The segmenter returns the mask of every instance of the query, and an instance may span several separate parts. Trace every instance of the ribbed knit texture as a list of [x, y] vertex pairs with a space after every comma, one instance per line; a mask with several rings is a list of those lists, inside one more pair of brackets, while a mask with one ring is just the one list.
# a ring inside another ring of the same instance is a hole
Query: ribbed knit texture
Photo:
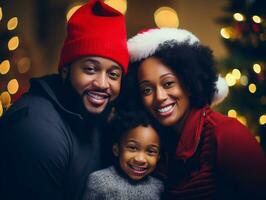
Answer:
[[163, 183], [159, 180], [153, 177], [149, 176], [142, 181], [134, 182], [126, 178], [119, 175], [116, 170], [114, 166], [95, 172], [89, 175], [88, 179], [87, 184], [86, 190], [83, 197], [83, 200], [159, 200], [164, 189]]

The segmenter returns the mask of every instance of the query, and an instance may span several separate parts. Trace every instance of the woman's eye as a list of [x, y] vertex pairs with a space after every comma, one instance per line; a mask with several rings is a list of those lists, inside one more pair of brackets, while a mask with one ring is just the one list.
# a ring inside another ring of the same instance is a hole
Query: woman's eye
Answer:
[[151, 94], [152, 92], [152, 88], [150, 87], [146, 87], [142, 89], [141, 92], [144, 96], [147, 95]]
[[174, 81], [168, 81], [164, 83], [164, 87], [166, 88], [170, 88], [172, 85], [173, 87]]

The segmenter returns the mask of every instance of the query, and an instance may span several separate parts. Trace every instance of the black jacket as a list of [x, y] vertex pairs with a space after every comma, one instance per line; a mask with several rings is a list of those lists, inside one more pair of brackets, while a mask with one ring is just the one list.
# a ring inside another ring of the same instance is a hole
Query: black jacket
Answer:
[[58, 95], [62, 85], [59, 75], [53, 75], [38, 79], [31, 80], [31, 87], [28, 93], [24, 94], [20, 100], [13, 104], [0, 122], [0, 199], [7, 200], [30, 199], [39, 200], [71, 200], [80, 199], [85, 185], [86, 179], [88, 174], [101, 168], [106, 167], [104, 160], [108, 156], [104, 151], [112, 151], [105, 146], [105, 142], [109, 140], [103, 134], [104, 120], [87, 119], [83, 119], [81, 115], [72, 112], [63, 107], [59, 100]]

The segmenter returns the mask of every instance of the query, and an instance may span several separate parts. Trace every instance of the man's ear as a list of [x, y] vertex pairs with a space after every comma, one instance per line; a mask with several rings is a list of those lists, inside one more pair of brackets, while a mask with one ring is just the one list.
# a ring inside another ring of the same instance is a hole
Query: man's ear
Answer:
[[114, 156], [118, 157], [119, 155], [119, 147], [117, 143], [113, 144], [112, 150], [114, 155]]
[[63, 66], [60, 71], [61, 76], [64, 81], [67, 77], [69, 72], [69, 67], [67, 66]]

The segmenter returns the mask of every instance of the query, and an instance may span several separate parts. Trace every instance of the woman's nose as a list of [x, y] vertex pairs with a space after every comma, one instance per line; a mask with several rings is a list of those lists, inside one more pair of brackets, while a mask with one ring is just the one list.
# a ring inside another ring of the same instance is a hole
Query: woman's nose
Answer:
[[168, 96], [166, 91], [164, 91], [166, 90], [160, 87], [159, 86], [156, 90], [156, 100], [160, 102], [162, 102], [167, 99]]

